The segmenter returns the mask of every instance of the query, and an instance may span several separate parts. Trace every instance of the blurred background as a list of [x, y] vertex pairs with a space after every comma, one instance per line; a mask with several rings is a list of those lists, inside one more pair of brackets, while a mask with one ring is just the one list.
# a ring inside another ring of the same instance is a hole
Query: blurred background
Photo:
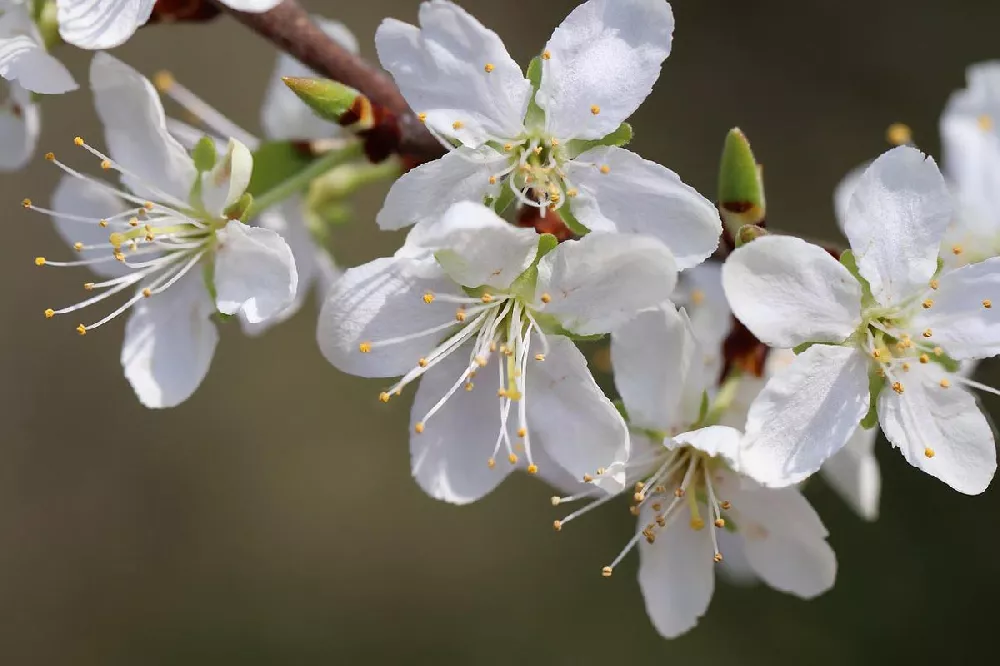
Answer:
[[[341, 375], [326, 364], [315, 346], [315, 306], [258, 339], [244, 338], [235, 324], [225, 326], [210, 375], [192, 399], [176, 409], [157, 413], [140, 407], [121, 373], [118, 360], [124, 318], [82, 339], [65, 319], [44, 320], [42, 310], [75, 300], [85, 271], [37, 270], [31, 259], [65, 251], [47, 219], [20, 209], [26, 195], [43, 205], [59, 174], [40, 154], [68, 149], [73, 136], [100, 137], [86, 88], [45, 103], [39, 155], [28, 170], [0, 178], [9, 238], [2, 244], [0, 353], [0, 663], [21, 665], [298, 664], [344, 663], [529, 664], [652, 663], [668, 659], [703, 664], [813, 664], [960, 663], [992, 652], [1000, 558], [996, 557], [1000, 488], [970, 499], [911, 469], [884, 441], [878, 448], [885, 488], [880, 521], [864, 524], [818, 479], [806, 490], [828, 525], [841, 568], [835, 589], [810, 603], [769, 590], [720, 584], [708, 614], [697, 629], [672, 643], [660, 639], [646, 618], [631, 558], [607, 581], [599, 573], [633, 532], [623, 506], [600, 511], [556, 536], [547, 487], [526, 478], [514, 478], [482, 502], [460, 509], [426, 498], [409, 477], [406, 400], [383, 406], [376, 397], [384, 384]], [[668, 166], [711, 199], [724, 131], [737, 124], [746, 131], [765, 170], [771, 227], [836, 240], [830, 194], [844, 172], [885, 150], [885, 128], [892, 122], [908, 122], [920, 147], [938, 155], [937, 119], [950, 91], [963, 85], [966, 64], [999, 56], [1000, 4], [989, 0], [926, 3], [892, 0], [789, 3], [781, 0], [676, 0], [675, 46], [652, 96], [633, 119], [638, 153]], [[259, 103], [273, 63], [274, 50], [229, 18], [205, 25], [151, 26], [114, 53], [148, 75], [168, 66], [182, 82], [253, 132], [259, 131]], [[463, 5], [501, 35], [522, 65], [537, 53], [575, 0], [464, 0]], [[402, 236], [379, 232], [372, 221], [383, 191], [362, 196], [356, 221], [335, 233], [338, 262], [349, 267], [395, 250]], [[385, 15], [416, 22], [414, 0], [312, 1], [309, 7], [350, 25], [370, 57], [375, 28]], [[83, 83], [90, 55], [65, 48], [61, 54]], [[981, 365], [980, 380], [997, 384], [997, 365]]]

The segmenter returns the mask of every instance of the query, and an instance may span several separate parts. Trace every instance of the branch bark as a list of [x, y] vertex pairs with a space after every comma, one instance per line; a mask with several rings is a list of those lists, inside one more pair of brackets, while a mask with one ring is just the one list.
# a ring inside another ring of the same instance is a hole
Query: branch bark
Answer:
[[232, 16], [259, 35], [323, 76], [354, 88], [367, 96], [374, 106], [383, 110], [384, 122], [396, 123], [399, 137], [398, 152], [409, 161], [420, 163], [435, 159], [444, 153], [444, 149], [427, 130], [409, 106], [390, 77], [378, 68], [340, 46], [320, 29], [296, 0], [285, 0], [272, 10], [262, 13], [248, 13], [235, 10], [216, 0], [211, 0], [219, 9]]

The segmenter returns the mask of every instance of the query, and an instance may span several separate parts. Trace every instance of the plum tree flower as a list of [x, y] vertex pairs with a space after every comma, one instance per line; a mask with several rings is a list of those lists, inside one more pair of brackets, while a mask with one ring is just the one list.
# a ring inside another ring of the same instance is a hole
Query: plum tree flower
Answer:
[[0, 5], [0, 74], [7, 82], [15, 82], [28, 91], [43, 94], [60, 94], [74, 90], [78, 87], [69, 71], [55, 58], [46, 51], [45, 44], [37, 27], [32, 19], [29, 6], [16, 0], [1, 0]]
[[71, 306], [44, 311], [48, 318], [77, 312], [124, 291], [134, 290], [134, 295], [108, 315], [91, 324], [76, 327], [81, 336], [131, 310], [121, 356], [124, 372], [141, 402], [150, 407], [172, 407], [187, 399], [206, 375], [218, 337], [211, 315], [240, 313], [251, 321], [260, 322], [281, 312], [293, 300], [298, 280], [291, 251], [278, 234], [266, 229], [250, 227], [231, 216], [242, 207], [253, 160], [246, 146], [231, 140], [225, 156], [211, 167], [196, 163], [166, 131], [163, 110], [153, 87], [138, 73], [105, 53], [96, 55], [91, 65], [91, 84], [111, 155], [106, 156], [77, 137], [75, 143], [100, 159], [102, 168], [120, 172], [125, 189], [119, 189], [74, 170], [50, 154], [46, 156], [66, 173], [55, 194], [52, 209], [41, 209], [25, 199], [25, 207], [52, 215], [60, 233], [81, 256], [77, 261], [55, 262], [38, 256], [35, 263], [41, 266], [89, 266], [105, 280], [85, 283], [84, 288], [97, 294]]
[[404, 97], [449, 151], [446, 156], [410, 171], [394, 184], [376, 220], [384, 230], [438, 218], [454, 201], [490, 200], [498, 211], [513, 197], [525, 205], [554, 210], [593, 231], [632, 232], [656, 236], [671, 249], [681, 270], [700, 263], [715, 250], [722, 228], [715, 207], [671, 171], [618, 146], [631, 134], [622, 124], [647, 97], [670, 50], [674, 22], [670, 5], [663, 0], [589, 0], [575, 8], [553, 34], [528, 78], [507, 52], [499, 37], [448, 0], [431, 0], [420, 5], [420, 28], [387, 18], [377, 30], [376, 44], [382, 65], [393, 75]]
[[[715, 377], [701, 361], [704, 355], [686, 314], [668, 305], [644, 311], [612, 334], [612, 357], [617, 384], [631, 428], [632, 456], [622, 467], [634, 501], [630, 511], [639, 518], [636, 534], [603, 573], [607, 577], [629, 552], [639, 545], [640, 562], [639, 581], [651, 621], [665, 638], [675, 637], [691, 629], [707, 609], [714, 589], [714, 566], [730, 552], [774, 588], [809, 599], [832, 587], [836, 570], [835, 555], [826, 541], [827, 532], [814, 511], [796, 488], [765, 489], [741, 472], [739, 464], [740, 431], [714, 423], [725, 405], [709, 398], [714, 391]], [[554, 523], [557, 530], [610, 499], [605, 495]], [[552, 498], [556, 506], [598, 494], [587, 487], [573, 496]]]
[[[129, 39], [137, 29], [147, 22], [157, 0], [56, 0], [59, 34], [66, 42], [85, 49], [109, 49], [120, 45]], [[280, 4], [281, 0], [220, 0], [223, 4], [236, 10], [256, 13], [268, 11]]]
[[967, 387], [996, 392], [959, 374], [957, 360], [984, 358], [1000, 353], [1000, 319], [992, 305], [1000, 279], [1000, 259], [991, 259], [941, 274], [938, 267], [938, 248], [952, 214], [951, 197], [934, 160], [905, 145], [885, 153], [869, 167], [854, 190], [845, 225], [852, 250], [840, 263], [820, 248], [795, 238], [770, 236], [758, 239], [732, 253], [723, 270], [724, 289], [737, 317], [765, 344], [801, 350], [792, 365], [771, 379], [749, 410], [742, 468], [769, 486], [785, 486], [802, 480], [843, 447], [862, 420], [872, 427], [876, 418], [890, 442], [901, 451], [908, 462], [965, 494], [982, 493], [994, 475], [996, 459], [993, 433]]
[[[411, 449], [413, 473], [421, 487], [433, 497], [459, 504], [474, 501], [492, 490], [517, 465], [525, 465], [529, 473], [537, 472], [536, 452], [539, 448], [576, 478], [598, 476], [598, 485], [622, 487], [620, 477], [596, 472], [628, 456], [628, 436], [623, 419], [593, 381], [584, 358], [567, 336], [604, 334], [641, 309], [666, 300], [676, 282], [676, 265], [668, 249], [655, 239], [600, 233], [556, 246], [555, 238], [509, 225], [481, 204], [466, 202], [453, 205], [440, 220], [415, 226], [405, 247], [392, 258], [380, 259], [347, 271], [333, 288], [319, 318], [318, 344], [326, 357], [337, 369], [363, 377], [403, 377], [379, 396], [384, 402], [421, 377], [411, 414]], [[496, 463], [502, 452], [511, 465]]]

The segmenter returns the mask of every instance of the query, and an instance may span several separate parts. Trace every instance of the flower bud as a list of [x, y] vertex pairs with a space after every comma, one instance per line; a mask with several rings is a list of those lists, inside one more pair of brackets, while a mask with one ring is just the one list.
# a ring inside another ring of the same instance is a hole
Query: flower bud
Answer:
[[371, 104], [367, 97], [356, 90], [332, 80], [290, 77], [283, 77], [283, 82], [306, 104], [321, 118], [350, 128], [355, 131], [369, 130], [374, 124]]
[[760, 168], [756, 162], [747, 138], [738, 128], [734, 128], [727, 134], [720, 163], [718, 201], [725, 229], [735, 238], [746, 225], [762, 225], [765, 218], [765, 203], [764, 190]]

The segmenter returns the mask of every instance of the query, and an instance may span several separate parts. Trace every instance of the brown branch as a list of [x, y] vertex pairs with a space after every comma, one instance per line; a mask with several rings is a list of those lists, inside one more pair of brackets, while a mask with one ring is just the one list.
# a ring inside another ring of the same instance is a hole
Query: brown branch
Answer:
[[271, 11], [256, 14], [237, 11], [216, 0], [212, 0], [219, 9], [229, 14], [283, 51], [294, 57], [323, 76], [355, 88], [369, 98], [375, 107], [381, 107], [386, 122], [397, 125], [399, 138], [397, 152], [417, 164], [440, 157], [445, 151], [427, 130], [410, 108], [391, 78], [381, 70], [339, 45], [320, 29], [296, 0], [285, 0]]

